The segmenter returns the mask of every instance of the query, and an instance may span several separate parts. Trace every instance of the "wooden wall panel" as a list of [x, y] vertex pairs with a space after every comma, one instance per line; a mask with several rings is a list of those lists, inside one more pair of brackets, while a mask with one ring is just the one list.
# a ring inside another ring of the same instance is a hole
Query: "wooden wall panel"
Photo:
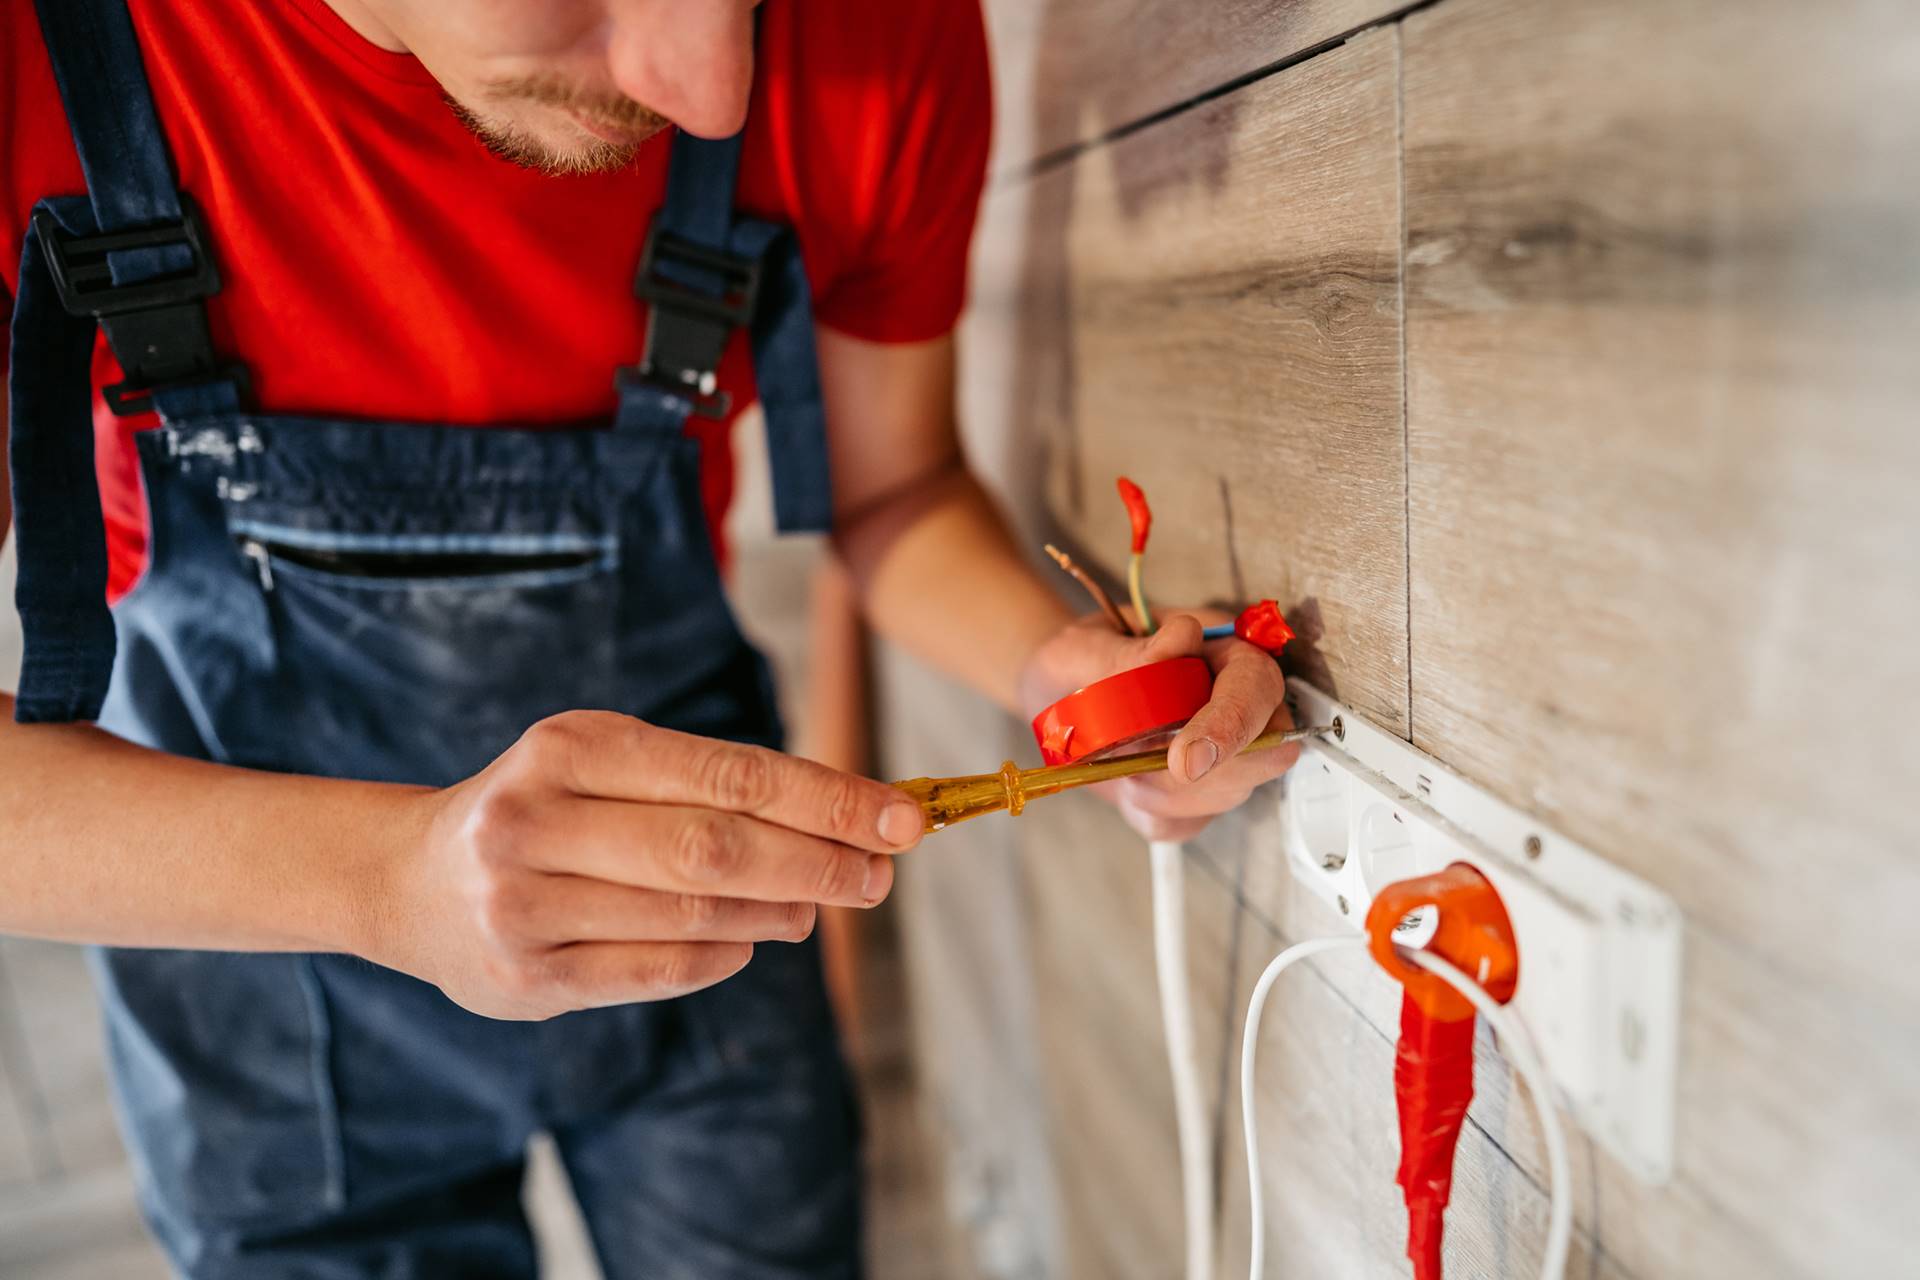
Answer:
[[1049, 512], [1089, 563], [1113, 571], [1125, 560], [1127, 520], [1112, 487], [1118, 474], [1142, 481], [1161, 516], [1155, 526], [1149, 588], [1162, 603], [1277, 597], [1304, 632], [1289, 659], [1382, 724], [1405, 727], [1404, 459], [1398, 287], [1397, 34], [1392, 28], [1368, 33], [1313, 60], [1089, 154], [1033, 183], [1024, 245], [1023, 358], [1041, 374], [1021, 383], [1037, 439], [1047, 443]]
[[[1154, 581], [1201, 600], [1275, 594], [1314, 626], [1306, 649], [1315, 677], [1394, 725], [1405, 720], [1404, 507], [1398, 313], [1397, 36], [1370, 33], [1275, 80], [1232, 94], [1029, 182], [997, 188], [983, 212], [964, 347], [963, 411], [970, 452], [1031, 538], [1062, 532], [1093, 565], [1113, 570], [1126, 534], [1111, 478], [1130, 470], [1169, 514], [1155, 530]], [[989, 912], [1018, 912], [1031, 987], [1012, 994], [1030, 1006], [1058, 1220], [1060, 1276], [1161, 1278], [1177, 1273], [1181, 1248], [1177, 1147], [1152, 963], [1144, 844], [1099, 803], [1079, 797], [940, 837], [991, 841], [1008, 826], [1018, 834], [1018, 888], [1005, 884], [1003, 850], [958, 859], [942, 844], [908, 869], [907, 889], [929, 938], [954, 940], [926, 954], [914, 977], [926, 1051], [954, 1053], [940, 1107], [1019, 1088], [1004, 1048], [955, 1043], [995, 1022], [940, 1012], [1010, 994], [982, 976]], [[1237, 1041], [1238, 973], [1227, 964], [1241, 919], [1219, 878], [1189, 876], [1188, 930], [1209, 1080]], [[1035, 1113], [1023, 1098], [1016, 1116], [976, 1116], [983, 1131], [953, 1136], [964, 1145], [1006, 1148]], [[943, 723], [919, 688], [900, 691], [924, 722]], [[973, 739], [971, 768], [1001, 749]]]
[[995, 73], [995, 171], [1017, 172], [1039, 157], [1094, 139], [1376, 21], [1405, 5], [1394, 0], [1216, 0], [1203, 8], [1173, 0], [985, 0]]
[[1904, 960], [1907, 906], [1920, 894], [1920, 820], [1899, 803], [1919, 774], [1916, 558], [1920, 559], [1917, 321], [1920, 317], [1920, 32], [1902, 6], [1858, 2], [1806, 15], [1789, 3], [1532, 5], [1519, 0], [1449, 0], [1405, 22], [1408, 412], [1413, 740], [1676, 895], [1689, 919], [1679, 1185], [1652, 1193], [1602, 1163], [1605, 1239], [1642, 1276], [1715, 1273], [1746, 1248], [1754, 1275], [1887, 1275], [1904, 1253], [1904, 1203], [1920, 1188], [1920, 971]]
[[[1856, 0], [1811, 15], [1785, 2], [1547, 6], [1516, 0], [1440, 0], [1397, 23], [997, 187], [983, 228], [963, 391], [969, 419], [992, 423], [981, 458], [1030, 532], [1054, 533], [1110, 574], [1126, 536], [1111, 477], [1124, 470], [1147, 484], [1160, 514], [1149, 578], [1158, 598], [1276, 596], [1309, 625], [1304, 670], [1382, 723], [1674, 893], [1688, 915], [1678, 1177], [1665, 1189], [1637, 1185], [1581, 1134], [1574, 1140], [1575, 1275], [1813, 1277], [1900, 1274], [1907, 1208], [1920, 1188], [1920, 971], [1903, 962], [1901, 915], [1920, 889], [1920, 827], [1902, 804], [1920, 765], [1908, 724], [1920, 687], [1908, 633], [1920, 619], [1919, 399], [1920, 30], [1906, 5]], [[1138, 842], [1084, 800], [1023, 817], [1009, 896], [1026, 914], [1027, 981], [1066, 1275], [1173, 1274], [1179, 1220]], [[1358, 960], [1294, 984], [1268, 1025], [1261, 1078], [1276, 1274], [1404, 1275], [1387, 1084], [1396, 993]], [[1334, 931], [1331, 914], [1286, 879], [1269, 795], [1195, 844], [1188, 878], [1195, 957], [1226, 1069], [1252, 977], [1284, 940]], [[1459, 1160], [1448, 1257], [1453, 1274], [1530, 1277], [1544, 1233], [1543, 1161], [1525, 1097], [1483, 1042], [1479, 1093]], [[1034, 137], [1099, 138], [1164, 83], [1076, 89], [1074, 67], [1133, 32], [1071, 34], [1075, 6], [991, 6], [997, 44], [1029, 59], [1011, 83], [1052, 100], [1001, 155], [1034, 155]], [[1246, 1208], [1232, 1070], [1226, 1071], [1222, 1266], [1243, 1270]], [[1232, 24], [1207, 34], [1213, 57], [1236, 57]]]
[[119, 1164], [123, 1152], [107, 1100], [109, 1088], [104, 1059], [95, 1046], [101, 1032], [95, 995], [79, 950], [24, 939], [0, 938], [0, 979], [10, 983], [11, 1007], [7, 1012], [16, 1022], [15, 1048], [25, 1054], [19, 1066], [36, 1095], [45, 1125], [42, 1157], [57, 1171], [68, 1174], [89, 1173]]
[[[1808, 33], [1749, 4], [1608, 6], [1573, 16], [1505, 0], [1456, 0], [1409, 21], [1407, 85], [1410, 381], [1417, 741], [1600, 837], [1629, 865], [1675, 888], [1702, 924], [1758, 938], [1768, 922], [1796, 916], [1833, 936], [1786, 959], [1796, 968], [1920, 1009], [1920, 972], [1904, 963], [1892, 888], [1913, 886], [1915, 825], [1879, 796], [1920, 774], [1920, 739], [1909, 731], [1920, 666], [1908, 660], [1920, 523], [1911, 490], [1920, 469], [1920, 364], [1911, 359], [1920, 300], [1920, 40], [1911, 24], [1827, 21]], [[1793, 866], [1815, 866], [1866, 891], [1811, 894]], [[1603, 38], [1638, 51], [1604, 67], [1581, 53]], [[1878, 907], [1877, 928], [1846, 928], [1849, 912]], [[1674, 829], [1648, 829], [1662, 812], [1686, 816]]]
[[[10, 1062], [11, 1055], [17, 1051], [12, 1043], [0, 1039], [0, 1190], [33, 1181], [38, 1173], [34, 1159], [35, 1139], [30, 1123], [36, 1101], [30, 1093], [30, 1082], [24, 1078], [21, 1066]], [[2, 960], [0, 961], [0, 977], [4, 977]]]
[[[1063, 532], [1091, 564], [1113, 570], [1126, 530], [1111, 479], [1126, 470], [1146, 483], [1162, 511], [1206, 513], [1161, 520], [1154, 539], [1154, 578], [1200, 600], [1273, 593], [1315, 626], [1307, 649], [1316, 676], [1392, 724], [1405, 722], [1404, 509], [1397, 283], [1398, 211], [1396, 34], [1367, 34], [1279, 79], [1233, 94], [989, 198], [977, 247], [962, 404], [970, 452], [1032, 535]], [[1018, 821], [1021, 889], [1003, 899], [1025, 913], [1046, 1122], [1058, 1197], [1063, 1275], [1163, 1277], [1177, 1272], [1181, 1247], [1177, 1149], [1152, 967], [1145, 847], [1107, 809], [1082, 797], [1035, 809]], [[1213, 880], [1188, 904], [1200, 1032], [1216, 1063], [1238, 1037], [1226, 941], [1238, 926], [1230, 896]], [[977, 978], [929, 966], [921, 983], [968, 988]], [[1220, 549], [1261, 549], [1243, 567]]]
[[[1007, 821], [982, 820], [941, 833], [900, 864], [898, 888], [924, 1121], [942, 1166], [946, 1207], [966, 1269], [941, 1280], [1049, 1280], [1063, 1273], [1065, 1245], [1042, 1055], [1032, 939], [1036, 921], [1022, 874], [1016, 828]], [[1039, 487], [1024, 434], [1036, 429], [1028, 407], [1054, 374], [1023, 354], [1026, 261], [1022, 249], [1031, 189], [1021, 185], [990, 196], [984, 207], [972, 265], [970, 306], [959, 337], [966, 371], [960, 389], [964, 443], [976, 469], [993, 489], [1039, 560]], [[876, 682], [881, 777], [971, 773], [1014, 755], [1030, 759], [1031, 736], [1024, 726], [901, 653], [881, 644]]]
[[[915, 1072], [924, 1098], [920, 1116], [937, 1156], [957, 1255], [969, 1260], [972, 1268], [939, 1280], [1040, 1280], [1060, 1274], [1060, 1227], [1040, 1050], [1031, 947], [1032, 920], [1020, 876], [1018, 848], [1006, 823], [983, 820], [941, 833], [899, 863], [896, 889], [910, 994]], [[882, 649], [878, 674], [882, 778], [967, 773], [1015, 751], [1014, 725], [997, 710], [896, 652]]]
[[[1064, 1275], [1103, 1280], [1160, 1280], [1180, 1273], [1183, 1253], [1180, 1175], [1172, 1090], [1160, 1012], [1152, 939], [1149, 862], [1145, 844], [1104, 804], [1090, 796], [1034, 807], [1017, 821], [1033, 918], [1046, 924], [1033, 935], [1040, 1045], [1067, 1249]], [[1229, 1036], [1219, 1011], [1235, 1002], [1228, 956], [1235, 906], [1213, 877], [1195, 874], [1191, 864], [1186, 876], [1188, 952], [1203, 1081], [1210, 1091], [1219, 1077]]]

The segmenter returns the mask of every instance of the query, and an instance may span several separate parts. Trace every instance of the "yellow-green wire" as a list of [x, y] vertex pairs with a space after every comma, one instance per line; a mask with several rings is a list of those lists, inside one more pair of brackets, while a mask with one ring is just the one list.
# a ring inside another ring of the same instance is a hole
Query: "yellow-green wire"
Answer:
[[1128, 575], [1130, 596], [1142, 629], [1143, 634], [1150, 635], [1157, 629], [1142, 586], [1142, 570], [1143, 554], [1135, 553], [1131, 556]]

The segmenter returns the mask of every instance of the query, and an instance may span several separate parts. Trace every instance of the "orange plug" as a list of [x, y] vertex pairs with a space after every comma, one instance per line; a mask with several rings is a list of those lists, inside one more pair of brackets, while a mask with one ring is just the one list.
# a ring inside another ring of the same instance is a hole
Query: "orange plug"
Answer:
[[1405, 962], [1396, 952], [1393, 934], [1405, 917], [1420, 907], [1431, 905], [1438, 909], [1438, 927], [1427, 948], [1460, 969], [1502, 1004], [1511, 999], [1518, 980], [1518, 953], [1511, 924], [1498, 893], [1482, 874], [1466, 863], [1456, 863], [1435, 874], [1388, 884], [1373, 900], [1366, 922], [1370, 951], [1377, 962], [1406, 989], [1408, 995], [1429, 1017], [1445, 1023], [1472, 1019], [1474, 1006], [1438, 976]]
[[1433, 875], [1391, 883], [1375, 897], [1366, 921], [1370, 950], [1377, 962], [1405, 987], [1393, 1078], [1403, 1151], [1396, 1177], [1408, 1210], [1408, 1254], [1417, 1280], [1440, 1280], [1443, 1213], [1449, 1198], [1454, 1150], [1473, 1092], [1474, 1006], [1438, 975], [1406, 963], [1395, 950], [1394, 934], [1408, 914], [1422, 907], [1436, 907], [1439, 919], [1427, 949], [1456, 966], [1503, 1003], [1512, 997], [1518, 980], [1518, 956], [1511, 925], [1497, 892], [1482, 874], [1462, 862]]

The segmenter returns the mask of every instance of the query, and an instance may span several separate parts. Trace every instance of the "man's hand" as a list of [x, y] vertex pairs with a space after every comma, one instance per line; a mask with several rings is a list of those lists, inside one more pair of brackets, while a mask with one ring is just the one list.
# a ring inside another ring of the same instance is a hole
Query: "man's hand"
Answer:
[[1155, 840], [1184, 840], [1200, 832], [1212, 817], [1241, 805], [1256, 787], [1279, 776], [1298, 759], [1296, 743], [1236, 758], [1244, 746], [1269, 728], [1292, 728], [1279, 666], [1269, 654], [1237, 638], [1204, 641], [1202, 625], [1231, 619], [1218, 611], [1196, 610], [1166, 615], [1154, 636], [1141, 638], [1120, 635], [1098, 614], [1085, 616], [1043, 644], [1030, 659], [1020, 679], [1021, 702], [1029, 717], [1070, 692], [1113, 674], [1159, 660], [1189, 655], [1204, 656], [1216, 678], [1210, 702], [1182, 729], [1170, 746], [1170, 770], [1103, 784], [1098, 788], [1142, 835]]
[[923, 823], [918, 806], [890, 787], [772, 751], [677, 733], [609, 712], [571, 712], [542, 721], [482, 773], [442, 792], [421, 793], [423, 838], [385, 886], [376, 961], [432, 981], [463, 1007], [494, 1018], [537, 1019], [577, 1009], [676, 996], [712, 985], [745, 967], [757, 941], [799, 941], [814, 928], [816, 904], [870, 907], [885, 898], [894, 878], [890, 856], [917, 844]]

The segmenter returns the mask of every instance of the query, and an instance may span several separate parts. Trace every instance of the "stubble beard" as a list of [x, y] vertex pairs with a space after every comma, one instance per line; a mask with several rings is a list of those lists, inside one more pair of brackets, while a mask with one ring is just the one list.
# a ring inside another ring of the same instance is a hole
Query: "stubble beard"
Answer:
[[635, 101], [618, 95], [588, 93], [553, 77], [528, 77], [487, 85], [484, 96], [490, 101], [530, 103], [581, 114], [605, 127], [634, 136], [631, 142], [588, 137], [561, 147], [509, 120], [495, 118], [448, 95], [445, 100], [455, 117], [492, 153], [510, 162], [552, 176], [572, 176], [615, 172], [631, 164], [644, 140], [669, 126], [666, 118]]

